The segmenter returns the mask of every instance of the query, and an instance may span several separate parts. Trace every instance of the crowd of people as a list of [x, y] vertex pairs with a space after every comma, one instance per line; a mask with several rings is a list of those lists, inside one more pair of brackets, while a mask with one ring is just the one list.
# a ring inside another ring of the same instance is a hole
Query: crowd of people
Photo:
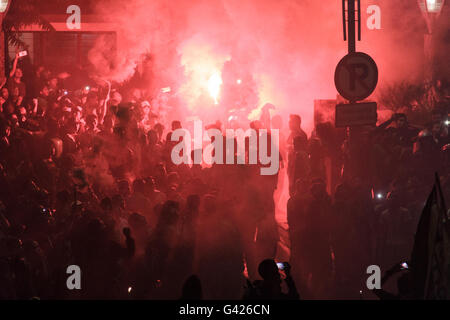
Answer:
[[[260, 175], [259, 165], [175, 165], [171, 159], [171, 151], [176, 142], [171, 141], [171, 133], [184, 125], [174, 112], [167, 112], [168, 103], [164, 96], [148, 96], [139, 89], [92, 81], [72, 90], [67, 89], [74, 76], [52, 73], [43, 66], [27, 70], [27, 78], [17, 64], [20, 59], [17, 54], [8, 78], [0, 90], [0, 299], [7, 299], [206, 299], [283, 299], [314, 298], [358, 298], [365, 281], [367, 265], [377, 264], [384, 268], [409, 258], [420, 213], [433, 182], [434, 172], [439, 172], [445, 193], [450, 194], [448, 102], [430, 112], [429, 125], [421, 128], [410, 125], [405, 114], [394, 114], [390, 120], [378, 126], [340, 131], [330, 123], [317, 124], [310, 137], [301, 129], [301, 116], [294, 114], [289, 117], [288, 128], [283, 128], [283, 118], [263, 111], [264, 119], [245, 124], [249, 128], [280, 129], [280, 172], [273, 176]], [[275, 217], [280, 188], [289, 188], [287, 211], [290, 260], [278, 266], [275, 262], [280, 240], [280, 228]], [[71, 265], [78, 265], [82, 271], [81, 290], [68, 290], [66, 269]], [[228, 125], [218, 121], [213, 126], [222, 130]], [[288, 293], [283, 292], [282, 279], [287, 283]]]

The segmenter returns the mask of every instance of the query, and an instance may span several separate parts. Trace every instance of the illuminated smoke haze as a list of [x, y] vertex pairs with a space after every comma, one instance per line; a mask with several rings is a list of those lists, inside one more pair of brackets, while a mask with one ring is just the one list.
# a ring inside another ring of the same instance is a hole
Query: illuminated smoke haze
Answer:
[[[169, 86], [178, 92], [181, 100], [192, 113], [201, 113], [208, 100], [208, 92], [227, 60], [232, 59], [244, 70], [253, 75], [258, 94], [259, 102], [255, 108], [270, 102], [277, 107], [276, 113], [286, 116], [291, 113], [298, 113], [302, 115], [305, 128], [309, 131], [313, 128], [313, 99], [334, 99], [337, 93], [334, 84], [334, 69], [339, 60], [347, 53], [347, 43], [343, 41], [341, 7], [341, 0], [188, 0], [156, 1], [142, 0], [116, 1], [99, 2], [97, 12], [118, 25], [117, 38], [117, 56], [110, 56], [111, 49], [100, 41], [90, 53], [90, 60], [105, 77], [120, 82], [130, 78], [139, 62], [148, 54], [152, 55], [151, 71], [155, 78], [148, 85], [151, 90]], [[374, 57], [380, 69], [380, 85], [403, 79], [414, 79], [420, 76], [423, 54], [423, 42], [424, 22], [415, 1], [362, 0], [363, 42], [357, 42], [357, 50], [366, 52]], [[378, 4], [382, 10], [382, 30], [369, 31], [366, 27], [367, 14], [366, 9], [369, 4]], [[256, 109], [252, 116], [259, 115]]]

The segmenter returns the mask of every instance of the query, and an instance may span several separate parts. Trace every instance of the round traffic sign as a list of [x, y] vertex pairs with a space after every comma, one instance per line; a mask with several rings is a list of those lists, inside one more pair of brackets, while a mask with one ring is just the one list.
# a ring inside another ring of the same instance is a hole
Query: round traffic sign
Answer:
[[344, 98], [353, 102], [363, 100], [369, 96], [375, 90], [378, 80], [378, 69], [374, 60], [367, 54], [360, 52], [356, 52], [354, 53], [350, 53], [340, 60], [336, 68], [335, 75], [335, 85], [338, 91]]

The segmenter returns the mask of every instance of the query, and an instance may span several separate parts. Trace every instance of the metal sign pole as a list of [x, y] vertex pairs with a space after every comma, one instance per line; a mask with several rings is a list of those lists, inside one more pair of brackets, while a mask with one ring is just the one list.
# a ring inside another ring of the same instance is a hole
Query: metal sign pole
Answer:
[[350, 103], [337, 105], [335, 111], [335, 127], [347, 127], [349, 134], [349, 144], [352, 145], [356, 143], [354, 139], [361, 132], [360, 126], [369, 125], [376, 125], [377, 117], [377, 107], [376, 103], [356, 103], [368, 97], [375, 89], [378, 79], [378, 69], [376, 64], [370, 56], [361, 52], [356, 52], [356, 20], [358, 23], [358, 40], [361, 41], [361, 5], [360, 0], [342, 0], [343, 20], [344, 41], [348, 41], [348, 53], [339, 63], [336, 69], [335, 76], [335, 82], [338, 92]]
[[[361, 40], [361, 25], [360, 0], [342, 0], [344, 40], [348, 42], [348, 54], [340, 60], [336, 68], [335, 75], [335, 84], [338, 91], [341, 96], [348, 100], [350, 104], [358, 105], [356, 101], [362, 101], [371, 95], [375, 89], [378, 81], [378, 69], [374, 60], [368, 55], [362, 52], [356, 52], [356, 20], [358, 23], [358, 40]], [[351, 112], [352, 109], [345, 109], [345, 112]], [[368, 120], [369, 117], [365, 118], [361, 113], [362, 119]], [[372, 114], [367, 112], [366, 116]], [[358, 16], [356, 18], [356, 12], [358, 12]], [[369, 112], [371, 109], [366, 109]]]
[[[347, 1], [347, 19], [348, 41], [348, 54], [356, 52], [356, 46], [355, 23], [355, 0], [344, 0]], [[350, 140], [353, 140], [353, 137], [351, 137], [355, 132], [354, 128], [350, 126], [346, 128], [348, 128], [350, 136]], [[352, 99], [351, 98], [350, 103], [354, 103], [357, 101]], [[344, 14], [345, 16], [345, 11]]]
[[354, 53], [356, 50], [356, 36], [355, 31], [356, 33], [355, 26], [355, 0], [347, 0], [348, 6], [348, 53]]

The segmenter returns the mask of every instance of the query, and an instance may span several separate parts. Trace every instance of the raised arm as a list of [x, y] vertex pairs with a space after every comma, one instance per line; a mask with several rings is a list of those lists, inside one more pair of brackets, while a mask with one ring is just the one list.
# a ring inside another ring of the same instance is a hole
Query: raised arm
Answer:
[[377, 127], [377, 128], [382, 129], [384, 129], [388, 127], [392, 122], [396, 120], [396, 114], [394, 113], [390, 119], [384, 122], [378, 126]]
[[[399, 297], [382, 289], [374, 289], [373, 292], [376, 296], [380, 298], [380, 300], [397, 300], [400, 298]], [[396, 264], [396, 265], [387, 271], [381, 280], [381, 286], [382, 286], [395, 274], [401, 271], [400, 264]]]
[[11, 78], [13, 77], [16, 71], [18, 61], [19, 57], [19, 55], [17, 52], [14, 60], [12, 69], [9, 76]]
[[109, 81], [105, 80], [106, 83], [107, 81], [108, 87], [108, 93], [105, 99], [103, 106], [102, 114], [100, 123], [103, 124], [107, 111], [107, 105], [110, 99], [111, 87], [111, 83]]
[[299, 300], [300, 298], [300, 296], [297, 289], [294, 281], [291, 275], [291, 267], [289, 263], [288, 262], [284, 262], [285, 268], [285, 272], [286, 276], [285, 281], [287, 285], [288, 289], [288, 295], [289, 299], [295, 300]]

